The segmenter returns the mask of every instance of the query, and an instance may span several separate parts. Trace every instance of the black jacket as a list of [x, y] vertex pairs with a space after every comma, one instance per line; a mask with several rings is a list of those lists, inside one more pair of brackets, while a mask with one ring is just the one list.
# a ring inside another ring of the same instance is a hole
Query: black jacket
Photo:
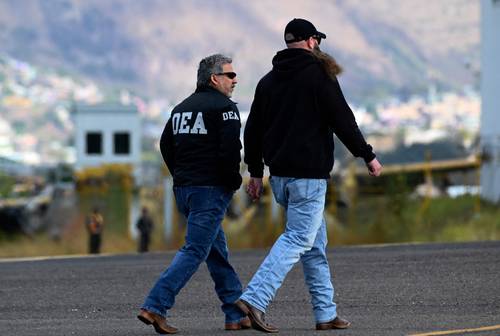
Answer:
[[240, 140], [240, 115], [235, 103], [223, 94], [212, 87], [198, 87], [195, 92], [174, 108], [161, 136], [160, 145], [161, 154], [173, 177], [175, 186], [223, 186], [231, 190], [236, 190], [241, 186], [240, 163], [240, 151], [242, 147]]
[[154, 224], [151, 218], [152, 217], [141, 215], [136, 224], [137, 229], [139, 230], [141, 234], [149, 235], [152, 231], [154, 227]]
[[334, 156], [333, 132], [342, 141], [354, 156], [361, 157], [367, 162], [375, 158], [372, 147], [366, 143], [336, 79], [329, 77], [317, 58], [308, 50], [294, 48], [279, 51], [273, 59], [273, 69], [261, 79], [257, 86], [254, 99], [244, 132], [245, 158], [251, 177], [262, 177], [264, 163], [269, 166], [271, 175], [286, 177], [307, 178], [329, 178], [329, 174], [333, 167]]

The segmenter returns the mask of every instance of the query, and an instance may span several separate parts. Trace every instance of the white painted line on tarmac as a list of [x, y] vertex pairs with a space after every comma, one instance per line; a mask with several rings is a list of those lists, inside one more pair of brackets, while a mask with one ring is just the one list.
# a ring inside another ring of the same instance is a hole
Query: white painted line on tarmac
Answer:
[[[0, 258], [0, 263], [19, 262], [44, 261], [51, 260], [77, 259], [82, 258], [96, 258], [100, 257], [121, 256], [136, 256], [141, 254], [134, 252], [121, 253], [111, 253], [89, 254], [74, 254], [51, 256], [46, 256], [24, 257]], [[171, 254], [176, 252], [176, 250], [167, 250], [163, 251], [151, 251], [147, 253], [148, 255], [165, 254]]]
[[454, 330], [444, 331], [426, 332], [428, 333], [411, 334], [407, 336], [431, 336], [448, 335], [465, 333], [469, 333], [480, 332], [485, 331], [500, 330], [500, 325], [495, 325], [493, 326], [489, 326], [476, 328], [468, 329]]
[[89, 254], [66, 255], [54, 256], [44, 256], [32, 257], [10, 258], [0, 258], [0, 263], [18, 262], [33, 261], [57, 260], [67, 259], [90, 258], [102, 256], [108, 256], [119, 255], [117, 254], [109, 253], [106, 253], [102, 254], [95, 255]]

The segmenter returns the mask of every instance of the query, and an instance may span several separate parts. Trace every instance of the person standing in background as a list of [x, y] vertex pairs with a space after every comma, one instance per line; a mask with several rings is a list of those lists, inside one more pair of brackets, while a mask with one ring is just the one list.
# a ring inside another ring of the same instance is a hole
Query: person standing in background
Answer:
[[137, 220], [136, 226], [139, 231], [140, 235], [139, 239], [138, 250], [139, 253], [148, 252], [149, 248], [150, 241], [152, 230], [153, 232], [154, 225], [153, 221], [150, 216], [147, 207], [143, 207], [141, 217]]
[[104, 223], [103, 217], [100, 213], [98, 207], [94, 207], [92, 214], [87, 217], [86, 222], [87, 231], [89, 232], [89, 254], [99, 254], [101, 249], [102, 238], [102, 234]]

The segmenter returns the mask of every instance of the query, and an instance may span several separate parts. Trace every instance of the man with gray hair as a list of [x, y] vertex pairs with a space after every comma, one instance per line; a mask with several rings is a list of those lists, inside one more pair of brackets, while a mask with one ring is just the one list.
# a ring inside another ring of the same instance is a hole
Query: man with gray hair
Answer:
[[174, 108], [162, 134], [160, 142], [161, 154], [173, 177], [175, 198], [179, 210], [187, 219], [186, 243], [176, 254], [170, 265], [161, 275], [147, 297], [138, 316], [141, 321], [148, 325], [152, 325], [159, 334], [174, 334], [179, 330], [168, 324], [165, 317], [167, 311], [173, 307], [176, 295], [186, 284], [202, 262], [206, 262], [225, 315], [225, 330], [236, 330], [250, 328], [250, 321], [246, 316], [234, 303], [242, 294], [241, 283], [235, 271], [229, 262], [225, 235], [221, 225], [224, 215], [235, 190], [239, 189], [242, 181], [240, 173], [240, 151], [242, 147], [240, 140], [240, 115], [235, 103], [229, 99], [237, 82], [231, 58], [217, 53], [205, 58], [199, 63], [196, 91]]

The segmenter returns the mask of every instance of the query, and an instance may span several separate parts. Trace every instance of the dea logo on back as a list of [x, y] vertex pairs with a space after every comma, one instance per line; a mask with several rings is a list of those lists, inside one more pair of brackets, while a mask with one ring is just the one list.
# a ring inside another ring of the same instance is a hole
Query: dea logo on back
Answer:
[[191, 127], [188, 123], [192, 120], [192, 112], [183, 112], [181, 113], [176, 113], [172, 116], [172, 120], [173, 134], [189, 134], [187, 133], [194, 134], [207, 134], [207, 130], [206, 130], [203, 118], [203, 112], [197, 112], [196, 118], [193, 125]]

